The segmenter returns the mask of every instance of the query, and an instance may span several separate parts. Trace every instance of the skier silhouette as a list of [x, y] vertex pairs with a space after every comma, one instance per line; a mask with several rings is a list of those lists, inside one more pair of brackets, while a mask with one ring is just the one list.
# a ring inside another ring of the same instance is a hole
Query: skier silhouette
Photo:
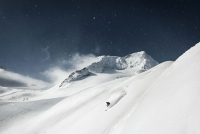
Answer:
[[110, 102], [106, 102], [107, 106], [107, 108], [110, 104]]

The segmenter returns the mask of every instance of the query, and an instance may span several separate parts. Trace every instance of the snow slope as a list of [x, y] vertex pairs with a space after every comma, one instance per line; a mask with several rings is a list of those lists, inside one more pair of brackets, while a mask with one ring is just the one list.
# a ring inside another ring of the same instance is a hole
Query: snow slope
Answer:
[[[73, 81], [65, 83], [65, 85], [60, 87], [57, 85], [48, 90], [41, 93], [30, 99], [30, 100], [35, 106], [37, 101], [62, 97], [64, 98], [56, 104], [51, 102], [49, 103], [49, 107], [35, 115], [36, 116], [27, 113], [27, 116], [23, 115], [16, 120], [12, 118], [8, 122], [0, 121], [6, 127], [0, 127], [0, 133], [5, 134], [19, 133], [20, 134], [76, 134], [148, 134], [167, 134], [175, 133], [177, 134], [200, 133], [200, 88], [199, 84], [200, 76], [200, 44], [198, 44], [186, 52], [174, 62], [168, 61], [160, 64], [154, 67], [150, 66], [152, 62], [147, 60], [140, 60], [134, 63], [129, 61], [131, 57], [135, 59], [133, 54], [122, 58], [106, 58], [109, 59], [115, 59], [111, 63], [106, 60], [104, 66], [97, 66], [98, 62], [93, 64], [96, 69], [93, 70], [88, 67], [87, 68], [92, 75]], [[111, 103], [107, 108], [106, 102]], [[38, 105], [38, 109], [42, 108], [42, 105]], [[140, 73], [136, 73], [137, 71], [141, 71]], [[142, 70], [149, 69], [143, 72]], [[23, 104], [25, 102], [19, 102]]]
[[133, 134], [142, 134], [146, 133], [151, 134], [156, 134], [160, 133], [167, 134], [171, 133], [182, 134], [191, 134], [189, 133], [199, 134], [200, 132], [200, 86], [199, 82], [200, 78], [200, 44], [198, 44], [189, 50], [176, 60], [174, 64], [164, 72], [158, 80], [147, 90], [138, 103], [135, 109], [125, 124], [123, 128], [119, 133]]
[[[35, 101], [28, 101], [21, 103], [23, 102], [0, 102], [0, 132], [1, 134], [2, 130], [7, 128], [15, 124], [19, 124], [20, 123], [22, 119], [27, 118], [33, 117], [38, 115], [42, 113], [44, 111], [50, 108], [57, 103], [63, 99], [64, 98], [57, 98], [53, 99], [47, 99]], [[18, 133], [20, 134], [19, 131]]]
[[[83, 70], [78, 70], [70, 75], [69, 78], [64, 81], [64, 85], [60, 86], [61, 85], [56, 85], [50, 89], [45, 91], [46, 90], [26, 90], [22, 87], [15, 89], [14, 87], [10, 88], [6, 87], [0, 87], [0, 133], [8, 128], [13, 128], [10, 126], [16, 126], [16, 124], [21, 124], [21, 120], [29, 120], [29, 118], [34, 117], [44, 111], [50, 108], [64, 98], [69, 98], [67, 97], [73, 98], [73, 96], [78, 96], [81, 92], [85, 90], [92, 91], [95, 89], [94, 95], [99, 94], [113, 87], [113, 84], [117, 85], [124, 81], [128, 79], [138, 71], [142, 69], [143, 65], [139, 62], [144, 62], [150, 60], [155, 61], [155, 65], [158, 62], [152, 59], [148, 55], [143, 52], [140, 53], [137, 53], [129, 55], [129, 62], [137, 62], [139, 66], [135, 67], [131, 67], [131, 69], [117, 70], [114, 68], [106, 66], [107, 62], [104, 62], [107, 58], [113, 56], [103, 56], [98, 58], [101, 59], [104, 57], [104, 61], [102, 62], [104, 68], [104, 72], [91, 72], [87, 68], [81, 69]], [[84, 102], [84, 99], [90, 100], [87, 96], [82, 98], [76, 100], [76, 101], [80, 100]], [[10, 73], [2, 71], [2, 73]], [[16, 74], [12, 75], [7, 76], [15, 76]], [[85, 95], [85, 91], [82, 95], [83, 96]], [[86, 76], [90, 75], [90, 77]]]
[[[127, 110], [137, 98], [139, 96], [146, 90], [163, 71], [163, 70], [169, 66], [173, 62], [167, 62], [138, 75], [132, 77], [126, 78], [128, 77], [113, 80], [109, 82], [104, 83], [88, 88], [77, 93], [69, 96], [56, 105], [39, 116], [33, 118], [22, 120], [20, 124], [16, 124], [8, 129], [4, 130], [3, 133], [7, 133], [20, 132], [21, 134], [34, 133], [58, 133], [60, 134], [64, 133], [77, 134], [81, 133], [90, 134], [96, 134], [104, 132], [108, 126], [114, 122], [121, 115], [127, 112]], [[118, 102], [114, 101], [118, 98], [112, 97], [116, 95], [116, 92], [120, 92], [122, 90], [126, 90], [127, 95], [121, 94], [123, 97], [120, 96], [120, 94], [116, 97], [120, 97], [122, 99]], [[111, 102], [117, 104], [107, 111], [104, 111], [107, 109], [106, 104], [107, 99]], [[132, 91], [135, 95], [129, 93], [128, 87], [133, 84], [137, 87]], [[146, 81], [146, 84], [141, 84]]]

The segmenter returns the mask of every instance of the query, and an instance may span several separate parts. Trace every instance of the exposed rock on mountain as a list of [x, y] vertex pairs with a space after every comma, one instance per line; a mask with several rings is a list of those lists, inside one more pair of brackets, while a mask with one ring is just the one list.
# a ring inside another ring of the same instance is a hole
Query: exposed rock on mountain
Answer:
[[95, 73], [102, 73], [107, 69], [121, 70], [130, 69], [135, 67], [139, 67], [137, 69], [137, 73], [140, 73], [145, 71], [157, 65], [159, 63], [150, 56], [148, 55], [143, 51], [135, 53], [131, 54], [130, 54], [124, 57], [112, 56], [102, 56], [98, 57], [99, 59], [99, 61], [93, 63], [87, 67], [80, 70], [74, 72], [66, 79], [61, 83], [60, 87], [61, 87], [67, 83], [81, 79], [87, 77], [85, 76], [89, 76], [90, 72]]
[[60, 87], [64, 85], [66, 83], [71, 83], [69, 82], [79, 80], [89, 75], [90, 73], [88, 69], [86, 68], [81, 69], [83, 70], [78, 70], [69, 75], [69, 77], [62, 82], [60, 86]]

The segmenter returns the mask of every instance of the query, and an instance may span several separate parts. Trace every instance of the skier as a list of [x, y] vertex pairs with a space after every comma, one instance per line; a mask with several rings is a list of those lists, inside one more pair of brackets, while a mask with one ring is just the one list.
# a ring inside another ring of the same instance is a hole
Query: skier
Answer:
[[110, 104], [110, 102], [106, 102], [107, 106], [107, 108]]

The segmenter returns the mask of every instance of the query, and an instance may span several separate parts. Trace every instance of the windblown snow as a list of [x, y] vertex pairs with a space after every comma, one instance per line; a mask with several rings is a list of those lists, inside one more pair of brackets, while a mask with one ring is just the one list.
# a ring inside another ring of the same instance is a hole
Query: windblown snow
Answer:
[[126, 57], [110, 56], [100, 56], [98, 62], [93, 63], [87, 67], [82, 69], [83, 70], [78, 70], [74, 72], [66, 79], [61, 83], [60, 87], [61, 87], [67, 83], [69, 83], [73, 81], [79, 80], [85, 77], [90, 75], [91, 71], [93, 73], [102, 73], [109, 69], [122, 70], [131, 70], [133, 74], [134, 70], [130, 68], [136, 68], [138, 74], [149, 69], [159, 64], [158, 63], [157, 61], [156, 61], [148, 55], [143, 51], [140, 52], [135, 53], [125, 56]]
[[103, 56], [99, 57], [99, 61], [92, 64], [80, 70], [74, 72], [59, 84], [45, 91], [27, 91], [4, 87], [0, 87], [0, 133], [3, 134], [76, 134], [159, 134], [169, 134], [173, 133], [180, 134], [200, 133], [200, 87], [199, 83], [200, 77], [200, 44], [198, 44], [187, 51], [174, 62], [168, 61], [159, 64], [152, 58], [144, 52], [133, 53], [124, 57], [110, 56]]

